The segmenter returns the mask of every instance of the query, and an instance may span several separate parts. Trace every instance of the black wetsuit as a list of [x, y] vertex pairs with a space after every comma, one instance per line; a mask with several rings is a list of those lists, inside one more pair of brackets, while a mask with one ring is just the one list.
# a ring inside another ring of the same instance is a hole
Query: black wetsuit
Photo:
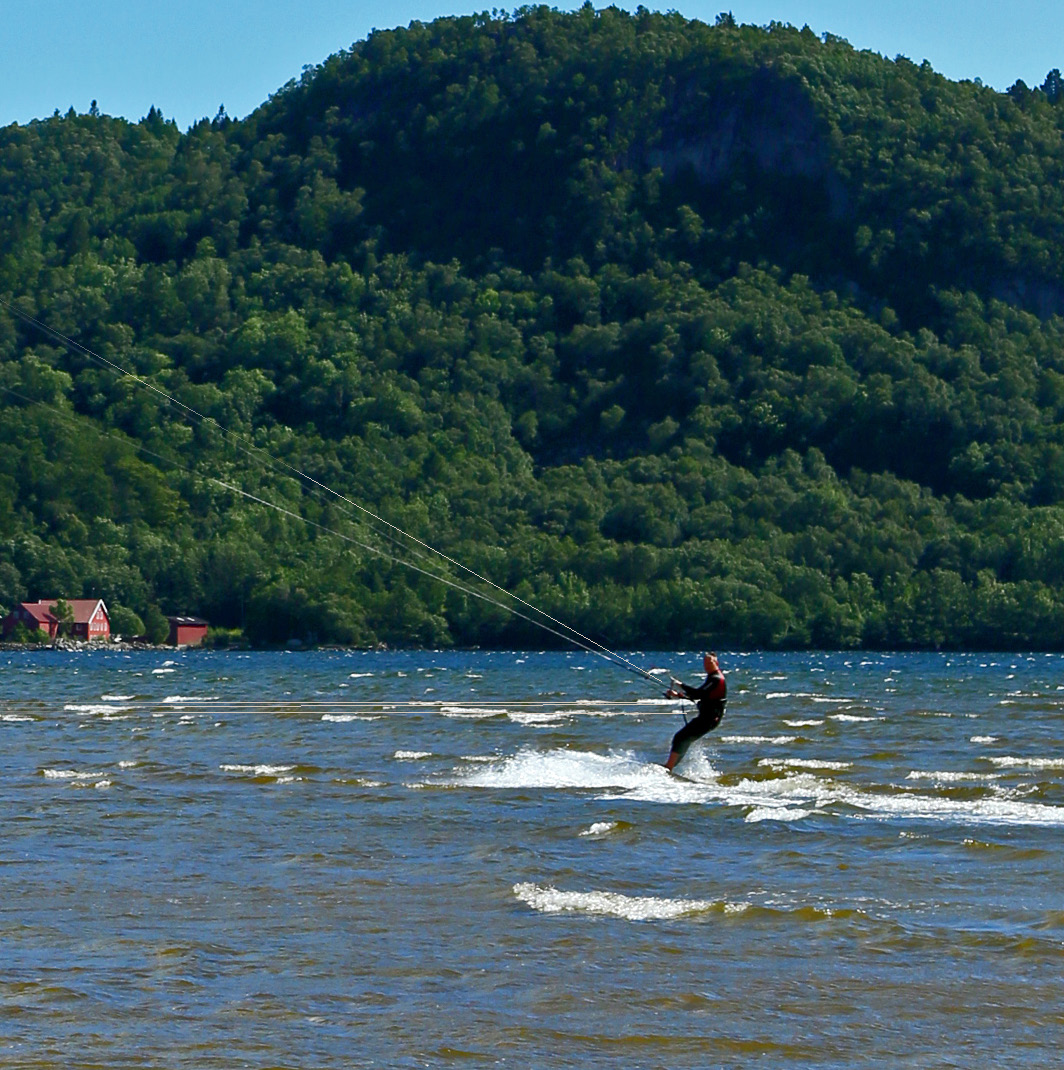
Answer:
[[680, 684], [685, 696], [695, 702], [698, 709], [698, 715], [677, 732], [672, 741], [671, 750], [679, 754], [681, 759], [693, 742], [718, 726], [725, 713], [727, 687], [723, 673], [719, 669], [708, 676], [704, 684], [696, 688], [685, 684]]

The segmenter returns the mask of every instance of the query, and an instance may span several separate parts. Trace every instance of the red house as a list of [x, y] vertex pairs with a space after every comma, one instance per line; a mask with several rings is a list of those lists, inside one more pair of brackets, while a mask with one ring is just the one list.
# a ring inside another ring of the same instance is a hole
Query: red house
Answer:
[[169, 636], [167, 641], [168, 645], [179, 646], [193, 646], [201, 644], [206, 636], [208, 628], [208, 622], [201, 618], [186, 616], [169, 616], [167, 619], [170, 626]]
[[[71, 638], [94, 641], [107, 641], [110, 637], [110, 627], [109, 614], [102, 599], [66, 599], [73, 615], [65, 634]], [[48, 599], [35, 602], [22, 602], [0, 624], [5, 638], [21, 623], [29, 630], [44, 630], [50, 638], [57, 638], [62, 622], [54, 611], [59, 599]]]

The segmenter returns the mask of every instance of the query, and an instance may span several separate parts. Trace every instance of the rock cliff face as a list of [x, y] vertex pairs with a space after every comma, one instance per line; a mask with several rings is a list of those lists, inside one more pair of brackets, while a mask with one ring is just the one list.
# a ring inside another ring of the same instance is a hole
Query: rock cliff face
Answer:
[[1031, 280], [1017, 276], [993, 280], [990, 287], [990, 296], [996, 299], [1028, 310], [1036, 314], [1041, 320], [1046, 320], [1053, 316], [1064, 314], [1064, 289], [1057, 285], [1043, 280]]
[[848, 202], [844, 186], [831, 165], [827, 130], [801, 86], [781, 78], [774, 70], [763, 68], [731, 93], [696, 101], [693, 87], [678, 93], [657, 143], [646, 150], [643, 162], [650, 167], [659, 167], [669, 180], [688, 170], [707, 185], [717, 185], [751, 169], [765, 174], [823, 182], [834, 215], [844, 215]]
[[662, 135], [662, 143], [650, 151], [650, 160], [670, 177], [682, 167], [690, 165], [704, 182], [722, 181], [740, 160], [746, 157], [763, 169], [812, 177], [823, 173], [826, 163], [811, 103], [798, 89], [778, 80], [770, 70], [763, 69], [732, 93], [705, 98], [696, 103], [693, 88], [677, 93]]

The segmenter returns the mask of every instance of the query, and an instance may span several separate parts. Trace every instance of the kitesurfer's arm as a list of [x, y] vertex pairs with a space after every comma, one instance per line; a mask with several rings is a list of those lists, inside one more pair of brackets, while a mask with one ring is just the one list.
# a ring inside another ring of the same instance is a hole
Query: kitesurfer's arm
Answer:
[[686, 685], [672, 676], [670, 688], [665, 693], [665, 697], [671, 699], [680, 699], [685, 697], [684, 691], [686, 690]]
[[724, 699], [726, 695], [726, 683], [723, 673], [719, 671], [710, 674], [705, 683], [700, 686], [696, 687], [680, 683], [684, 695], [692, 701], [697, 702], [702, 699]]

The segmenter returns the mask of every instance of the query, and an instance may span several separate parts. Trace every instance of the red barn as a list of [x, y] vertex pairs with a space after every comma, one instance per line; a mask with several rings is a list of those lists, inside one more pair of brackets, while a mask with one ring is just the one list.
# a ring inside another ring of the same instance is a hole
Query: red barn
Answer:
[[169, 616], [167, 619], [170, 626], [169, 636], [167, 641], [169, 645], [178, 646], [193, 646], [201, 644], [206, 636], [208, 628], [208, 622], [201, 618], [186, 616]]
[[[110, 637], [109, 615], [102, 599], [71, 599], [66, 600], [74, 616], [65, 634], [71, 638], [94, 641], [107, 641]], [[30, 630], [44, 630], [50, 638], [57, 638], [62, 623], [54, 611], [59, 599], [47, 599], [34, 602], [22, 602], [2, 622], [3, 633], [6, 638], [20, 623]]]

